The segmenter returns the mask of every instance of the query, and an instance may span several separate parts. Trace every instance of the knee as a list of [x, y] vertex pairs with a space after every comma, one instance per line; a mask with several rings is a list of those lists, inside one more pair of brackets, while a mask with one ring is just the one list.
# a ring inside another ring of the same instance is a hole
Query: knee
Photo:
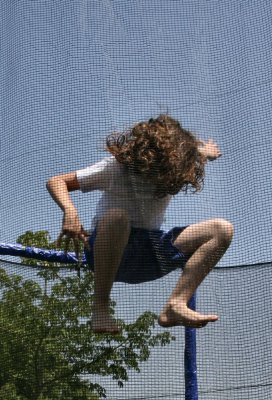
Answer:
[[234, 227], [232, 223], [227, 220], [221, 218], [217, 218], [213, 220], [215, 236], [223, 245], [229, 245], [232, 240], [234, 233]]

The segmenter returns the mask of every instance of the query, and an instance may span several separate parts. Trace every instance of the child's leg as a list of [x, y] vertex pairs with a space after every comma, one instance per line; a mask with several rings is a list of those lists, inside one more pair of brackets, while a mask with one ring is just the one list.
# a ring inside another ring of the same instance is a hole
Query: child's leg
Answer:
[[118, 333], [119, 330], [115, 321], [110, 315], [109, 310], [110, 295], [111, 289], [129, 237], [130, 231], [129, 221], [126, 212], [120, 209], [112, 209], [107, 212], [99, 222], [97, 229], [97, 234], [94, 246], [94, 262], [95, 266], [94, 279], [94, 298], [92, 324], [93, 331], [98, 332]]
[[219, 318], [215, 315], [204, 315], [193, 311], [188, 308], [187, 304], [199, 285], [224, 254], [229, 246], [231, 242], [233, 234], [233, 227], [231, 223], [222, 219], [215, 219], [192, 225], [185, 229], [175, 240], [174, 245], [182, 252], [190, 257], [186, 264], [182, 274], [179, 280], [159, 318], [159, 325], [167, 327], [178, 325], [183, 325], [191, 327], [200, 327], [204, 326], [209, 322], [214, 322]]

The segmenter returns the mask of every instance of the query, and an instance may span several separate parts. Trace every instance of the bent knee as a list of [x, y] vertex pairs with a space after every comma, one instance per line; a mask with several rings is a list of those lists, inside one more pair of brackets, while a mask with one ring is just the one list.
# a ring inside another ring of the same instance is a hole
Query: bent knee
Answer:
[[219, 240], [225, 244], [229, 244], [231, 241], [233, 237], [234, 233], [234, 227], [232, 223], [222, 218], [217, 218], [213, 220], [212, 221], [215, 229], [214, 230], [216, 236]]

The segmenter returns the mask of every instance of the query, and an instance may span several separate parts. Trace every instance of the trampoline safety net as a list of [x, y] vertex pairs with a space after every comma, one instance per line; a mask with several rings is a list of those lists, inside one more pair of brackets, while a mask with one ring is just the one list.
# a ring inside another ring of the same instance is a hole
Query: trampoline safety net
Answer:
[[[271, 363], [272, 207], [271, 198], [271, 118], [272, 4], [265, 0], [192, 0], [72, 0], [68, 1], [38, 0], [2, 0], [0, 5], [1, 25], [1, 89], [0, 174], [1, 196], [0, 259], [0, 400], [96, 400], [102, 398], [114, 400], [180, 399], [191, 400], [270, 400], [272, 396]], [[179, 320], [178, 326], [163, 327], [163, 309], [177, 283], [185, 281], [187, 274], [194, 279], [183, 284], [179, 299], [196, 286], [195, 306], [198, 313], [219, 316], [219, 320], [201, 327]], [[183, 185], [197, 188], [204, 178], [202, 190], [185, 192]], [[200, 285], [196, 284], [197, 277], [206, 268], [208, 274]], [[136, 144], [131, 153], [119, 150]], [[78, 238], [88, 242], [89, 249], [84, 248]], [[182, 179], [178, 165], [185, 171]], [[55, 243], [62, 231], [62, 241]], [[114, 279], [109, 301], [107, 296]]]

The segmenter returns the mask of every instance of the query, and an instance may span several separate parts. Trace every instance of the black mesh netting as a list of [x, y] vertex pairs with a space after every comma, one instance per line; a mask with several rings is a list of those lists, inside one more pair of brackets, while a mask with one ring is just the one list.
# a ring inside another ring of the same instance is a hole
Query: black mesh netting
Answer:
[[[272, 146], [271, 123], [272, 3], [265, 0], [229, 1], [175, 0], [68, 0], [2, 0], [0, 5], [1, 25], [0, 89], [1, 93], [0, 159], [1, 210], [0, 243], [13, 243], [26, 232], [48, 231], [50, 238], [44, 233], [36, 241], [28, 236], [28, 245], [42, 247], [58, 237], [63, 215], [44, 188], [50, 177], [81, 169], [105, 157], [105, 138], [109, 133], [124, 130], [136, 122], [167, 112], [203, 140], [214, 139], [222, 150], [222, 157], [207, 165], [204, 189], [201, 193], [175, 196], [167, 210], [162, 229], [166, 230], [218, 217], [231, 221], [236, 229], [233, 242], [221, 262], [197, 291], [197, 310], [219, 314], [221, 320], [197, 331], [198, 399], [213, 400], [271, 400], [271, 232], [271, 150]], [[80, 279], [74, 270], [62, 269], [56, 275], [47, 268], [19, 265], [20, 258], [3, 256], [0, 267], [9, 274], [1, 272], [0, 333], [0, 400], [95, 400], [105, 392], [108, 399], [184, 399], [184, 328], [164, 330], [157, 325], [155, 317], [173, 288], [179, 272], [175, 271], [161, 279], [138, 285], [115, 283], [112, 294], [116, 316], [124, 321], [124, 336], [118, 341], [88, 335], [86, 322], [90, 316], [92, 301], [92, 278], [88, 281], [82, 268]], [[100, 191], [85, 194], [74, 191], [71, 195], [85, 229], [90, 229]], [[22, 276], [28, 283], [13, 280], [13, 273]], [[136, 319], [145, 312], [143, 320]]]

